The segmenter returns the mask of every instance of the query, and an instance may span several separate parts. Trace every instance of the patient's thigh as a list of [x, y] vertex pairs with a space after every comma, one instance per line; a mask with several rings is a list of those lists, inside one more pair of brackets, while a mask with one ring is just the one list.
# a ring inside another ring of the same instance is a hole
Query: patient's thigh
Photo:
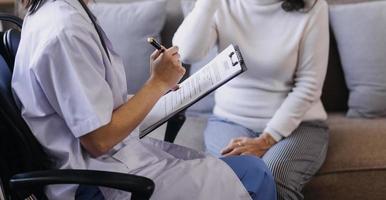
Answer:
[[221, 118], [217, 116], [213, 116], [209, 118], [207, 126], [204, 132], [204, 136], [206, 151], [214, 156], [219, 157], [221, 156], [221, 150], [228, 145], [231, 139], [239, 137], [256, 137], [256, 134], [252, 131], [240, 125], [225, 119]]

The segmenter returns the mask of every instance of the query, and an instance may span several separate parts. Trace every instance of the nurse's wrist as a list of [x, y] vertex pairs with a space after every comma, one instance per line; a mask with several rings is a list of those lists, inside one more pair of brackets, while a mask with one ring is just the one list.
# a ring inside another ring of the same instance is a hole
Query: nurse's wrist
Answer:
[[166, 83], [160, 80], [153, 77], [149, 79], [146, 84], [153, 88], [154, 88], [159, 91], [163, 94], [170, 90], [169, 85]]

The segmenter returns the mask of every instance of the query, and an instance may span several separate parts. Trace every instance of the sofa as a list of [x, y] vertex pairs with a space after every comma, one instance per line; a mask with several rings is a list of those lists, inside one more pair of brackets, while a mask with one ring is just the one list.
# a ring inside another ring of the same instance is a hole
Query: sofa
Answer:
[[[328, 123], [330, 130], [330, 140], [327, 158], [324, 164], [318, 173], [310, 182], [305, 185], [304, 190], [305, 199], [318, 200], [336, 200], [340, 199], [361, 200], [365, 199], [374, 200], [386, 199], [386, 118], [366, 119], [368, 118], [352, 118], [346, 117], [348, 106], [349, 91], [347, 86], [335, 37], [333, 31], [331, 31], [331, 42], [327, 76], [323, 90], [322, 99], [325, 107], [328, 112]], [[199, 150], [204, 151], [203, 132], [211, 112], [197, 112], [189, 110], [186, 113], [187, 119], [176, 138], [175, 143]], [[168, 0], [166, 8], [167, 13], [166, 22], [161, 32], [162, 43], [166, 46], [170, 46], [173, 35], [183, 18], [180, 0]], [[364, 0], [327, 0], [330, 5], [340, 5], [358, 3], [364, 2]], [[165, 125], [152, 132], [149, 136], [161, 139], [163, 140], [166, 126]], [[112, 2], [130, 2], [134, 0], [114, 0]], [[97, 3], [102, 1], [111, 3], [112, 0], [98, 0]]]

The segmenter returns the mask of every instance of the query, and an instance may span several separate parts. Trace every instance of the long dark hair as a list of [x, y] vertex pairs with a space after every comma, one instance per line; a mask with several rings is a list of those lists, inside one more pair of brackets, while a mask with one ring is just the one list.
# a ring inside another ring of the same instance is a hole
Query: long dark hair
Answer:
[[25, 6], [26, 10], [27, 8], [29, 13], [33, 13], [37, 11], [40, 7], [46, 0], [21, 0], [21, 1]]
[[299, 11], [305, 8], [305, 1], [303, 0], [283, 0], [282, 7], [282, 9], [288, 12], [295, 11]]

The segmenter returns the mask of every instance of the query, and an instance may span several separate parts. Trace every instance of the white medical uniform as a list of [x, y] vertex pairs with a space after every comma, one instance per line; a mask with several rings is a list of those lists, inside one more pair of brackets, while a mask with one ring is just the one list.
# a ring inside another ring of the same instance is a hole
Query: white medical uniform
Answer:
[[[148, 138], [139, 141], [137, 134], [133, 133], [106, 155], [98, 158], [92, 158], [81, 146], [78, 138], [107, 124], [111, 119], [113, 111], [127, 101], [128, 97], [123, 65], [120, 58], [113, 50], [110, 43], [104, 35], [110, 53], [111, 63], [103, 47], [101, 41], [90, 19], [77, 0], [49, 0], [34, 14], [25, 18], [20, 45], [16, 60], [12, 83], [14, 95], [21, 109], [23, 117], [38, 140], [54, 160], [58, 169], [88, 169], [130, 173], [145, 176], [155, 180], [156, 186], [152, 199], [170, 200], [197, 199], [217, 199], [225, 200], [250, 199], [249, 195], [231, 168], [222, 161], [198, 152], [176, 145]], [[48, 187], [46, 193], [50, 199], [73, 199], [78, 185], [58, 185]], [[101, 188], [107, 199], [129, 199], [129, 194], [109, 189]]]

